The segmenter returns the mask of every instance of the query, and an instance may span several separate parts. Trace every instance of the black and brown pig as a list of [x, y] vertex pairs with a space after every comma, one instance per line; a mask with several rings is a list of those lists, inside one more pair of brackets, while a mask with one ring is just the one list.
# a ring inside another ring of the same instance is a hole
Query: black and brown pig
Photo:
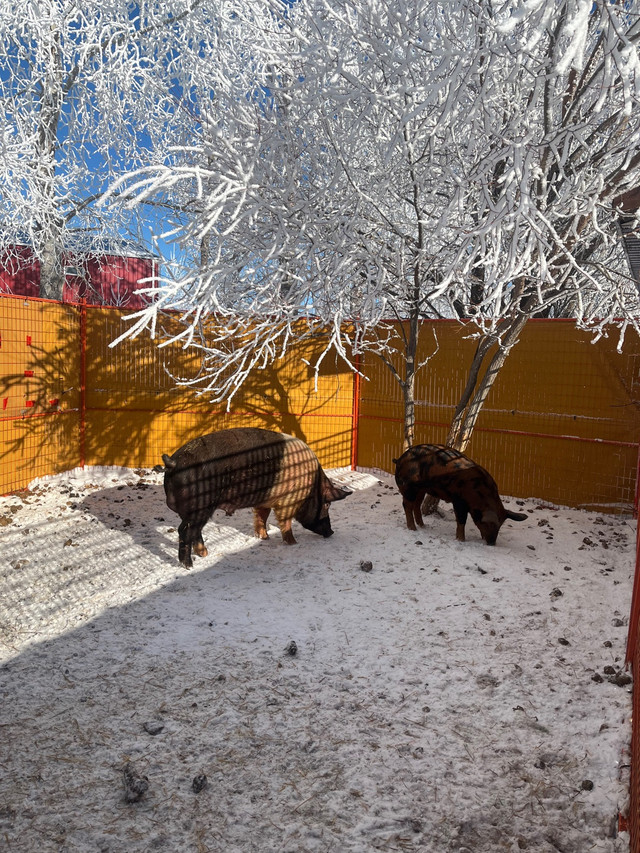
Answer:
[[165, 466], [164, 485], [167, 505], [181, 517], [182, 522], [179, 527], [179, 561], [189, 568], [192, 564], [192, 551], [201, 556], [208, 555], [202, 537], [202, 530], [216, 509], [223, 509], [229, 516], [238, 508], [253, 507], [255, 532], [262, 539], [267, 539], [266, 521], [273, 508], [285, 544], [296, 544], [290, 525], [294, 518], [304, 527], [325, 537], [332, 536], [329, 514], [329, 503], [346, 498], [350, 492], [331, 483], [324, 472], [312, 450], [301, 440], [289, 435], [258, 428], [234, 428], [211, 433], [191, 440], [171, 455], [162, 455]]
[[506, 519], [520, 521], [527, 518], [527, 514], [512, 512], [503, 506], [495, 481], [486, 470], [457, 450], [441, 445], [423, 444], [411, 447], [396, 460], [395, 480], [403, 498], [403, 504], [408, 528], [416, 531], [416, 525], [424, 526], [420, 506], [426, 494], [452, 503], [457, 522], [456, 539], [465, 541], [465, 524], [469, 513], [487, 544], [494, 545], [501, 527]]

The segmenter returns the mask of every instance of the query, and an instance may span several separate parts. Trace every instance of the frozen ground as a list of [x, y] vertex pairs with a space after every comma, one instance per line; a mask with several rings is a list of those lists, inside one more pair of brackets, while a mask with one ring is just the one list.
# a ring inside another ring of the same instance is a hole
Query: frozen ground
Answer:
[[333, 471], [334, 478], [354, 487], [354, 494], [331, 509], [335, 535], [326, 541], [294, 525], [298, 546], [284, 546], [275, 528], [268, 543], [253, 539], [250, 509], [228, 518], [218, 512], [204, 531], [210, 554], [187, 572], [177, 562], [176, 516], [165, 506], [160, 474], [113, 469], [91, 469], [33, 485], [30, 491], [0, 499], [0, 847], [10, 853], [273, 852], [426, 851], [430, 853], [619, 853], [628, 849], [627, 834], [616, 835], [617, 813], [626, 806], [631, 703], [623, 665], [634, 558], [634, 526], [632, 520], [550, 506], [537, 499], [507, 503], [530, 514], [525, 523], [505, 523], [495, 548], [486, 547], [470, 522], [465, 543], [456, 542], [452, 511], [427, 519], [425, 531], [408, 532], [392, 477], [364, 472]]

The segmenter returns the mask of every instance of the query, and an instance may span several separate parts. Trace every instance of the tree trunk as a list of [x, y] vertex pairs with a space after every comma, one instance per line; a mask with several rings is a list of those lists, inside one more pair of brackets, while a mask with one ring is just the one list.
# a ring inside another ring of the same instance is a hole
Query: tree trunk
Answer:
[[406, 340], [405, 357], [405, 372], [404, 379], [401, 383], [404, 407], [404, 434], [403, 451], [408, 449], [414, 443], [415, 435], [415, 393], [416, 363], [420, 325], [419, 314], [417, 308], [412, 314], [409, 321], [409, 335]]
[[60, 248], [55, 245], [55, 240], [48, 238], [38, 253], [40, 256], [40, 297], [47, 299], [51, 299], [61, 301], [63, 297], [64, 273]]
[[502, 335], [497, 349], [490, 358], [483, 377], [479, 380], [482, 364], [487, 358], [496, 341], [495, 334], [480, 341], [469, 372], [468, 383], [451, 425], [446, 441], [447, 445], [464, 452], [470, 440], [482, 407], [511, 349], [518, 341], [521, 333], [529, 319], [529, 314], [519, 312], [507, 321], [506, 331]]
[[64, 279], [62, 239], [64, 224], [57, 208], [56, 187], [56, 157], [58, 128], [64, 100], [60, 51], [60, 38], [58, 30], [52, 29], [49, 42], [44, 48], [48, 58], [47, 74], [41, 85], [39, 93], [39, 111], [38, 130], [35, 148], [35, 182], [39, 192], [41, 209], [36, 214], [39, 218], [34, 249], [40, 260], [40, 297], [62, 300]]
[[[495, 334], [488, 335], [480, 340], [469, 371], [467, 383], [455, 412], [445, 444], [465, 453], [482, 407], [511, 349], [517, 342], [529, 318], [527, 313], [519, 312], [504, 322], [506, 328], [497, 349], [489, 359], [484, 375], [480, 378], [481, 369], [498, 339]], [[432, 514], [437, 510], [439, 499], [426, 495], [421, 508], [423, 515]]]
[[488, 335], [480, 340], [477, 347], [468, 373], [467, 382], [457, 406], [445, 441], [446, 445], [460, 449], [456, 444], [457, 438], [463, 428], [467, 411], [475, 391], [482, 366], [487, 355], [496, 342], [495, 336]]
[[414, 443], [415, 427], [415, 371], [409, 377], [407, 368], [407, 376], [402, 384], [403, 400], [404, 426], [404, 432], [403, 451], [408, 449]]

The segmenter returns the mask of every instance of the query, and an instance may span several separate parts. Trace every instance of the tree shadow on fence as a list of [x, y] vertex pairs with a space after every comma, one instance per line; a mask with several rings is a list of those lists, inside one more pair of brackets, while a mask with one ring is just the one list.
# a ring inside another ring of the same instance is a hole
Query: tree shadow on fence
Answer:
[[[327, 359], [317, 378], [312, 367], [316, 342], [293, 343], [289, 351], [273, 365], [253, 371], [235, 395], [229, 408], [225, 402], [212, 402], [203, 384], [177, 384], [202, 375], [202, 350], [183, 349], [179, 342], [159, 348], [156, 342], [144, 334], [134, 340], [124, 339], [112, 350], [108, 344], [121, 333], [120, 312], [92, 312], [88, 314], [88, 338], [86, 411], [87, 433], [87, 463], [151, 467], [159, 463], [163, 453], [171, 453], [194, 437], [222, 429], [253, 426], [291, 434], [310, 444], [330, 467], [349, 464], [353, 384], [347, 367]], [[335, 420], [336, 413], [349, 420], [347, 428]], [[333, 440], [342, 432], [350, 434], [344, 439]], [[176, 331], [166, 327], [165, 335]]]
[[176, 377], [195, 377], [202, 366], [198, 350], [184, 350], [178, 343], [161, 348], [147, 335], [125, 340], [112, 349], [109, 344], [122, 333], [125, 311], [5, 297], [0, 299], [0, 494], [26, 487], [32, 479], [87, 465], [114, 465], [149, 468], [159, 463], [163, 453], [171, 453], [194, 436], [236, 426], [257, 426], [297, 436], [311, 445], [329, 468], [349, 464], [351, 444], [352, 377], [346, 365], [327, 359], [316, 377], [313, 367], [314, 348], [323, 347], [321, 342], [297, 344], [274, 366], [253, 372], [234, 399], [230, 412], [224, 403], [213, 403], [195, 387], [176, 385]]
[[0, 494], [23, 487], [35, 478], [81, 465], [80, 446], [80, 428], [82, 397], [80, 366], [80, 319], [78, 309], [73, 306], [4, 297], [0, 299]]

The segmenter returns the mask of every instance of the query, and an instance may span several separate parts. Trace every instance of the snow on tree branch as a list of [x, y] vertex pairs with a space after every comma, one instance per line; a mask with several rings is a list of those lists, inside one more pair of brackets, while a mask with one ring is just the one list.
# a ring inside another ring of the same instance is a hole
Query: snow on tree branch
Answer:
[[[390, 340], [381, 343], [373, 332], [384, 318], [409, 319], [413, 331], [405, 343], [414, 348], [422, 316], [459, 316], [475, 324], [478, 334], [502, 335], [508, 318], [566, 315], [602, 334], [612, 324], [639, 330], [640, 309], [637, 284], [629, 279], [619, 237], [620, 198], [640, 185], [639, 20], [637, 3], [573, 0], [504, 2], [373, 0], [307, 0], [293, 4], [257, 3], [219, 17], [216, 59], [203, 72], [201, 91], [212, 95], [200, 108], [197, 144], [166, 146], [164, 157], [122, 179], [113, 188], [133, 205], [152, 202], [174, 206], [166, 233], [176, 235], [188, 263], [183, 274], [162, 283], [156, 304], [138, 318], [135, 332], [153, 322], [156, 311], [198, 306], [184, 321], [192, 331], [203, 316], [216, 315], [221, 340], [203, 346], [202, 386], [217, 400], [234, 388], [220, 364], [237, 365], [236, 377], [282, 350], [302, 320], [310, 333], [328, 329], [328, 345], [352, 360], [357, 350], [371, 346], [388, 355]], [[233, 355], [226, 350], [234, 336]]]
[[43, 0], [19, 4], [3, 3], [0, 8], [0, 92], [5, 105], [0, 160], [0, 243], [5, 253], [18, 243], [28, 242], [40, 264], [42, 295], [61, 299], [63, 255], [74, 232], [81, 231], [100, 237], [115, 237], [132, 228], [137, 237], [138, 223], [115, 199], [108, 212], [98, 210], [95, 203], [122, 172], [149, 162], [158, 139], [165, 144], [184, 141], [194, 121], [190, 108], [193, 96], [201, 97], [197, 63], [202, 64], [203, 33], [208, 32], [210, 19], [204, 0], [170, 0], [133, 5], [125, 0], [88, 1], [81, 4]]

